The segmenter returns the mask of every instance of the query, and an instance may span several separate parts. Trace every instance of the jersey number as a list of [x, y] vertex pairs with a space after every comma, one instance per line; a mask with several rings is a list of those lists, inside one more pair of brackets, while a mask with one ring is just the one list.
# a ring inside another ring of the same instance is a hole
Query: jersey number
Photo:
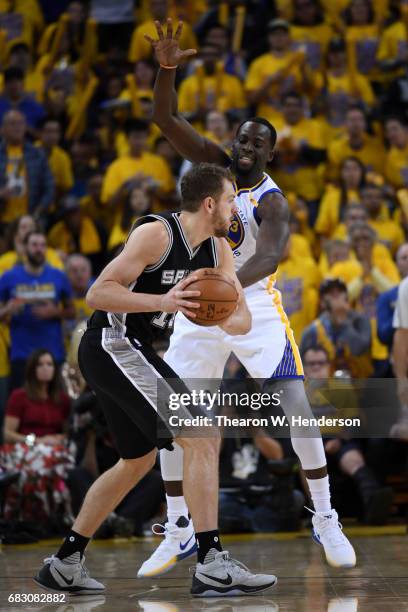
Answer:
[[161, 313], [152, 318], [151, 323], [157, 327], [161, 328], [159, 329], [164, 329], [173, 326], [174, 320], [176, 313], [171, 313], [161, 312]]

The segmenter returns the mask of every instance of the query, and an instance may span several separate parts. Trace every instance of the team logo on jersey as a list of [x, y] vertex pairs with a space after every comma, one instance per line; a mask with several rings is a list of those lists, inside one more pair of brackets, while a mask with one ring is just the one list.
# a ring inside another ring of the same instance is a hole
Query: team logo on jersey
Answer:
[[227, 239], [230, 245], [233, 250], [237, 249], [242, 243], [244, 239], [245, 233], [244, 226], [242, 221], [239, 215], [235, 213], [229, 229], [229, 233], [228, 234]]

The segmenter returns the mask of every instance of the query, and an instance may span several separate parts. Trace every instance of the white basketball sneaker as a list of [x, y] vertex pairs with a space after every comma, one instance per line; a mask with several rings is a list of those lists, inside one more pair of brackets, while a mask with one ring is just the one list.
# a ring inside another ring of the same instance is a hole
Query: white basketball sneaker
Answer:
[[215, 557], [213, 561], [204, 564], [198, 563], [196, 566], [191, 589], [191, 594], [196, 597], [217, 597], [224, 596], [228, 597], [233, 596], [247, 595], [263, 591], [272, 587], [276, 584], [277, 580], [275, 575], [255, 574], [251, 573], [247, 567], [238, 561], [230, 558], [228, 551], [215, 552]]
[[[174, 525], [168, 522], [164, 525], [156, 524], [152, 525], [152, 531], [157, 535], [163, 535], [164, 539], [151, 556], [141, 566], [137, 574], [138, 578], [157, 576], [169, 571], [180, 561], [194, 554], [197, 548], [195, 538], [194, 528], [191, 519], [181, 516]], [[157, 528], [161, 529], [158, 532]]]
[[338, 515], [335, 510], [331, 510], [330, 515], [313, 512], [312, 522], [313, 526], [313, 538], [317, 543], [322, 545], [325, 553], [326, 559], [329, 565], [336, 568], [351, 568], [356, 566], [356, 555], [353, 547], [342, 531], [342, 526], [338, 520]]

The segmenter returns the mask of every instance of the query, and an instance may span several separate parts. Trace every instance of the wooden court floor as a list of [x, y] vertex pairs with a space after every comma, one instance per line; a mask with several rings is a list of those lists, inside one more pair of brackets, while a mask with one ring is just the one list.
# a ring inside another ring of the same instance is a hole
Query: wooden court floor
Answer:
[[192, 560], [185, 560], [176, 569], [160, 578], [140, 580], [135, 578], [138, 567], [160, 541], [154, 537], [131, 541], [119, 540], [95, 542], [89, 547], [86, 564], [94, 577], [105, 583], [107, 590], [103, 596], [71, 598], [65, 603], [9, 603], [8, 598], [12, 593], [44, 594], [31, 579], [44, 558], [54, 552], [58, 542], [49, 541], [34, 545], [0, 547], [0, 610], [51, 610], [57, 612], [121, 611], [168, 612], [208, 611], [217, 612], [390, 612], [408, 611], [408, 538], [406, 526], [380, 529], [346, 529], [356, 549], [359, 565], [351, 570], [337, 570], [329, 567], [323, 562], [321, 548], [313, 542], [307, 533], [246, 536], [223, 536], [224, 548], [253, 570], [276, 573], [279, 582], [274, 588], [262, 595], [238, 598], [192, 599], [189, 594], [191, 578], [188, 571]]

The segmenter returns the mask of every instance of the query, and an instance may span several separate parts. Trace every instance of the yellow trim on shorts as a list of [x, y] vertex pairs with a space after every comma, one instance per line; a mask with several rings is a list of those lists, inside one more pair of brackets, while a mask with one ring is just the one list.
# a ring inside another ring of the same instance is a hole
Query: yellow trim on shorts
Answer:
[[280, 298], [279, 293], [274, 287], [274, 283], [276, 279], [276, 273], [270, 276], [268, 280], [267, 291], [272, 297], [275, 306], [280, 316], [282, 324], [284, 325], [287, 337], [291, 345], [295, 361], [297, 375], [302, 376], [304, 375], [303, 365], [298, 347], [294, 337], [293, 330], [291, 329], [289, 320], [283, 308], [282, 302]]

